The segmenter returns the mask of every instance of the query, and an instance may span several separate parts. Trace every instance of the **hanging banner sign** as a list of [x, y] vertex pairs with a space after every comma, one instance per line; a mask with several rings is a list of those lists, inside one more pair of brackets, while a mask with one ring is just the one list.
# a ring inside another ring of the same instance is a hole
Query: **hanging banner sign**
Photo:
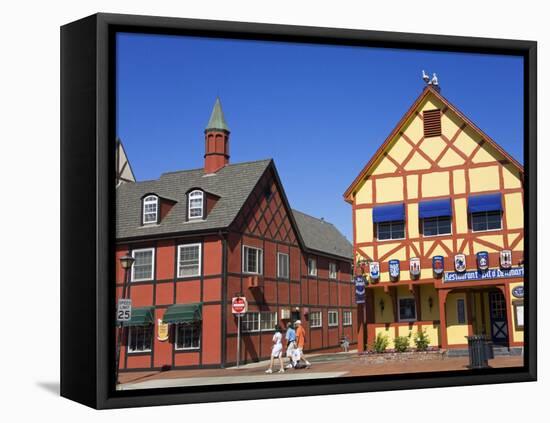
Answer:
[[355, 286], [356, 302], [358, 304], [364, 304], [366, 299], [366, 281], [364, 277], [362, 276], [355, 276], [354, 279]]
[[444, 282], [464, 282], [478, 280], [495, 279], [524, 277], [524, 267], [514, 267], [516, 268], [504, 269], [493, 268], [485, 271], [476, 270], [463, 272], [445, 272], [444, 277]]
[[439, 276], [443, 273], [444, 269], [444, 257], [440, 255], [432, 257], [432, 262], [433, 272], [438, 276]]
[[455, 270], [458, 272], [464, 272], [466, 269], [466, 258], [464, 254], [458, 254], [454, 256]]
[[517, 286], [512, 289], [512, 295], [516, 298], [523, 298], [524, 296], [524, 289], [523, 285], [519, 285], [521, 286]]
[[410, 261], [410, 270], [409, 268], [410, 273], [413, 278], [419, 276], [421, 271], [420, 260], [419, 258], [411, 258]]
[[169, 336], [169, 324], [162, 321], [162, 319], [158, 319], [157, 322], [157, 339], [160, 341], [164, 341], [168, 340]]
[[489, 257], [488, 252], [484, 251], [480, 251], [476, 255], [477, 266], [479, 270], [487, 270], [489, 267]]
[[370, 274], [371, 279], [376, 280], [378, 280], [380, 276], [380, 270], [379, 263], [377, 262], [370, 262], [369, 266]]
[[399, 278], [400, 274], [400, 261], [396, 259], [393, 259], [389, 261], [389, 273], [390, 277], [392, 280], [396, 280]]
[[500, 253], [500, 267], [504, 269], [508, 269], [512, 267], [512, 251], [510, 250], [502, 250]]

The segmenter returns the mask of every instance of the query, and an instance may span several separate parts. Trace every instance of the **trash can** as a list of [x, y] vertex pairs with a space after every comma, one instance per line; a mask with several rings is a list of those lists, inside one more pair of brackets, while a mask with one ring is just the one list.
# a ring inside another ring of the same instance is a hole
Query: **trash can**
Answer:
[[470, 365], [469, 363], [469, 368], [474, 369], [478, 369], [489, 368], [488, 360], [494, 358], [493, 347], [490, 341], [487, 336], [483, 335], [475, 335], [471, 336], [467, 336], [468, 343], [469, 357]]

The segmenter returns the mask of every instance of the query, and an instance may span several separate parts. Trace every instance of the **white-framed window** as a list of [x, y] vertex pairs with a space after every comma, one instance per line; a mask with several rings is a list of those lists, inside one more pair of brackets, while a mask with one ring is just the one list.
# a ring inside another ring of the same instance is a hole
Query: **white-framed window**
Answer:
[[241, 326], [242, 332], [250, 332], [269, 331], [273, 331], [277, 322], [277, 312], [246, 312], [242, 317]]
[[317, 328], [322, 327], [322, 315], [321, 311], [311, 311], [309, 315], [310, 328]]
[[332, 279], [337, 279], [337, 275], [338, 273], [337, 268], [337, 264], [334, 262], [329, 262], [329, 278]]
[[407, 297], [403, 298], [398, 298], [398, 313], [399, 321], [416, 321], [416, 302], [414, 297]]
[[317, 276], [317, 264], [316, 259], [312, 258], [308, 258], [308, 275], [311, 276]]
[[188, 195], [188, 217], [191, 221], [191, 219], [203, 219], [203, 209], [204, 195], [203, 191], [199, 190], [192, 190]]
[[274, 330], [277, 323], [277, 312], [261, 312], [260, 315], [260, 330], [263, 331], [272, 331]]
[[178, 272], [178, 277], [182, 277], [199, 276], [201, 273], [201, 243], [196, 243], [194, 244], [187, 244], [179, 245], [178, 248], [177, 264]]
[[263, 250], [258, 248], [247, 246], [243, 246], [243, 261], [242, 265], [243, 269], [243, 273], [256, 274], [262, 274], [263, 270]]
[[486, 231], [498, 230], [502, 229], [502, 215], [501, 211], [497, 210], [498, 211], [488, 211], [471, 213], [471, 226], [473, 232]]
[[328, 313], [328, 325], [329, 327], [338, 326], [338, 311], [336, 310], [329, 310]]
[[376, 234], [378, 240], [386, 240], [405, 239], [405, 221], [398, 221], [380, 222], [376, 224]]
[[158, 223], [158, 197], [154, 195], [149, 195], [143, 199], [143, 216], [142, 220], [144, 225], [149, 224]]
[[280, 278], [284, 279], [288, 279], [289, 277], [289, 255], [284, 253], [277, 253], [277, 276]]
[[351, 326], [352, 324], [352, 312], [348, 310], [344, 310], [346, 311], [343, 311], [343, 326]]
[[191, 350], [200, 348], [201, 330], [201, 322], [193, 322], [192, 324], [184, 323], [177, 324], [175, 330], [175, 350]]
[[135, 260], [132, 267], [131, 278], [132, 281], [144, 281], [153, 279], [154, 271], [154, 264], [155, 252], [154, 248], [149, 248], [145, 249], [140, 249], [132, 250], [132, 256]]
[[153, 325], [148, 325], [144, 326], [130, 326], [128, 329], [128, 353], [139, 352], [150, 352], [152, 348], [153, 330]]
[[448, 235], [452, 233], [451, 224], [451, 216], [439, 216], [437, 217], [433, 217], [421, 219], [422, 234], [426, 237], [444, 235]]

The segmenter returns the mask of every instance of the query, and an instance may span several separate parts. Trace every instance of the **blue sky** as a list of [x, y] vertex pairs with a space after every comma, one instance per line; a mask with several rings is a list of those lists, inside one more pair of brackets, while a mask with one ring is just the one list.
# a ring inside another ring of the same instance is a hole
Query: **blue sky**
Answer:
[[441, 93], [514, 157], [523, 164], [523, 61], [521, 57], [283, 43], [135, 34], [119, 34], [117, 40], [117, 134], [122, 140], [138, 180], [157, 179], [163, 172], [203, 167], [204, 131], [216, 97], [220, 97], [227, 122], [231, 130], [230, 163], [273, 158], [292, 207], [333, 223], [351, 240], [351, 206], [344, 202], [342, 194], [424, 88], [420, 71], [437, 72], [441, 87]]

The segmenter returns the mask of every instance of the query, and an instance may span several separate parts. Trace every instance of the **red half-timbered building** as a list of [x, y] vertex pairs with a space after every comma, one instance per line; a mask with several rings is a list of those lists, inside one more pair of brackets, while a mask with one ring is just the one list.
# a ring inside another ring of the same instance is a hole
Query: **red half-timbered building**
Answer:
[[272, 159], [235, 164], [229, 164], [229, 131], [218, 99], [205, 132], [204, 168], [162, 174], [158, 180], [122, 183], [117, 188], [117, 223], [116, 276], [117, 298], [121, 298], [125, 274], [118, 260], [128, 252], [136, 259], [130, 272], [126, 296], [132, 300], [132, 318], [124, 327], [119, 368], [123, 371], [129, 370], [221, 367], [235, 365], [237, 358], [237, 321], [231, 310], [231, 297], [243, 295], [248, 299], [248, 312], [242, 317], [240, 363], [269, 358], [274, 327], [300, 318], [306, 330], [306, 352], [339, 350], [341, 338], [346, 337], [355, 345], [357, 329], [353, 303], [354, 290], [351, 280], [352, 246], [332, 224], [291, 209]]

